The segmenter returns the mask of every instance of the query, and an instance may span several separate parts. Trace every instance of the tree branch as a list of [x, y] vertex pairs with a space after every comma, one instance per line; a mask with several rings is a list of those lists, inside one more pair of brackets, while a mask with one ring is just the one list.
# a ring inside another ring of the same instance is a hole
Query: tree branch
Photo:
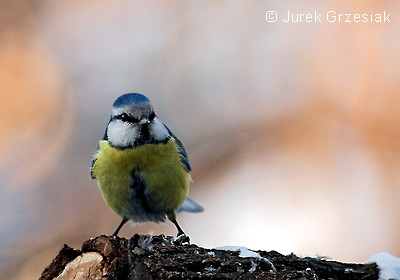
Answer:
[[81, 250], [75, 250], [65, 245], [60, 251], [49, 266], [44, 270], [39, 280], [64, 279], [163, 279], [284, 279], [378, 279], [379, 271], [376, 264], [348, 264], [316, 258], [300, 258], [292, 254], [287, 256], [274, 251], [267, 252], [263, 251], [254, 252], [244, 248], [240, 251], [232, 251], [202, 248], [192, 244], [180, 244], [171, 237], [166, 237], [162, 235], [152, 237], [139, 235], [135, 235], [130, 239], [102, 235], [84, 242]]

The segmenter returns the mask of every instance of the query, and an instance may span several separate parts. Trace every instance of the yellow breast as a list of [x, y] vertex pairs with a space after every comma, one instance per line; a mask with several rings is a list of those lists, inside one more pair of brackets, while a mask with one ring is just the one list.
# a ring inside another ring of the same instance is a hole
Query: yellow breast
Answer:
[[135, 203], [135, 199], [132, 199], [130, 191], [131, 178], [133, 170], [138, 174], [146, 187], [146, 191], [157, 209], [162, 208], [168, 209], [168, 211], [175, 211], [181, 206], [187, 195], [190, 181], [190, 175], [181, 160], [182, 156], [179, 152], [174, 139], [171, 137], [167, 143], [153, 144], [147, 144], [132, 148], [124, 149], [115, 148], [109, 145], [108, 141], [100, 141], [99, 145], [99, 149], [95, 156], [95, 162], [92, 169], [93, 173], [96, 178], [103, 197], [108, 206], [116, 213], [124, 218], [135, 219], [131, 216], [135, 213], [129, 213], [130, 204]]

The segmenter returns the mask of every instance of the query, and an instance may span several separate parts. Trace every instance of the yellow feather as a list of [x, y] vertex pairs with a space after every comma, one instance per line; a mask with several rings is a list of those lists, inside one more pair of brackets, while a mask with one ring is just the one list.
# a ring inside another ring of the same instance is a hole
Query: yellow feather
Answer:
[[191, 180], [190, 175], [181, 160], [182, 156], [179, 152], [173, 137], [167, 143], [153, 144], [147, 144], [136, 147], [124, 149], [120, 149], [113, 147], [106, 141], [100, 141], [99, 145], [99, 149], [95, 156], [95, 162], [92, 169], [93, 173], [96, 178], [103, 197], [108, 206], [116, 213], [124, 218], [132, 219], [127, 211], [132, 200], [129, 193], [132, 171], [136, 170], [145, 184], [147, 192], [154, 204], [160, 206], [168, 211], [176, 211], [183, 203], [188, 193], [189, 185]]

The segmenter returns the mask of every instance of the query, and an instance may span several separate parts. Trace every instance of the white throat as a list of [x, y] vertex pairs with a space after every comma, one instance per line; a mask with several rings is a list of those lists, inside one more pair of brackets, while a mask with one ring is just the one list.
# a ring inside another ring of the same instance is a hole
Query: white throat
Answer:
[[171, 136], [168, 130], [165, 126], [159, 119], [155, 117], [148, 125], [148, 131], [147, 135], [144, 135], [142, 129], [144, 128], [140, 125], [136, 124], [130, 124], [117, 119], [110, 122], [108, 126], [107, 132], [107, 136], [108, 140], [112, 146], [123, 148], [131, 147], [137, 145], [138, 142], [142, 144], [162, 142]]

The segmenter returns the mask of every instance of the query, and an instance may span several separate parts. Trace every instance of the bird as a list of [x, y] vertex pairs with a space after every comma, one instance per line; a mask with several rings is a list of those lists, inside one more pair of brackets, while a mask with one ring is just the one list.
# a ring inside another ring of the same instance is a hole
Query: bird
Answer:
[[91, 168], [91, 178], [96, 180], [104, 200], [110, 209], [123, 219], [112, 235], [117, 236], [120, 230], [126, 222], [130, 221], [134, 223], [149, 222], [165, 222], [166, 218], [174, 224], [178, 232], [177, 236], [187, 236], [176, 220], [176, 213], [183, 211], [198, 213], [205, 209], [201, 206], [187, 197], [191, 180], [191, 166], [183, 144], [157, 116], [149, 99], [144, 95], [137, 93], [127, 93], [117, 98], [112, 106], [111, 115], [102, 140], [99, 141], [98, 147], [93, 157]]

